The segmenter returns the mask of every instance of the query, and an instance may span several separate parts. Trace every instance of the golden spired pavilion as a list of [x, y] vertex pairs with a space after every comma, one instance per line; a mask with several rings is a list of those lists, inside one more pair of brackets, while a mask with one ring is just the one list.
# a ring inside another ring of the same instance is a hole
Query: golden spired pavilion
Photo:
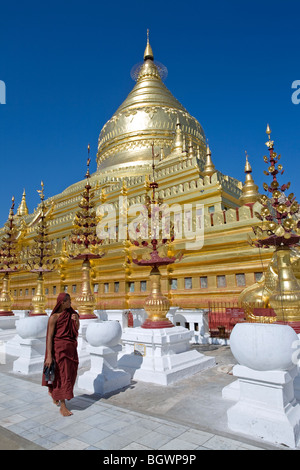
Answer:
[[[152, 143], [155, 151], [155, 178], [158, 184], [157, 193], [165, 204], [192, 204], [191, 223], [201, 214], [204, 226], [204, 245], [198, 249], [187, 249], [184, 240], [176, 238], [169, 248], [173, 254], [181, 251], [184, 255], [179, 262], [161, 267], [161, 292], [168, 298], [170, 305], [182, 308], [207, 308], [210, 301], [237, 302], [240, 293], [245, 289], [258, 283], [269, 265], [273, 253], [272, 249], [261, 250], [250, 245], [248, 239], [253, 233], [251, 227], [259, 222], [255, 215], [259, 193], [252, 177], [252, 171], [248, 157], [241, 157], [241, 169], [245, 171], [244, 183], [224, 174], [215, 165], [202, 126], [169, 91], [163, 82], [160, 67], [156, 63], [148, 37], [142, 65], [135, 70], [135, 86], [110, 119], [104, 124], [98, 140], [97, 169], [88, 179], [96, 205], [109, 204], [116, 209], [116, 228], [108, 221], [107, 234], [114, 232], [117, 236], [104, 240], [102, 244], [103, 256], [90, 259], [90, 275], [94, 309], [141, 309], [150, 291], [149, 266], [138, 266], [129, 262], [130, 252], [127, 241], [118, 237], [118, 220], [121, 201], [127, 200], [128, 223], [137, 215], [130, 215], [130, 208], [137, 204], [145, 204], [150, 193], [153, 176]], [[48, 236], [58, 258], [58, 268], [44, 274], [45, 308], [52, 308], [59, 293], [63, 291], [70, 293], [74, 308], [82, 286], [82, 261], [68, 258], [67, 248], [75, 217], [87, 182], [85, 178], [65, 189], [62, 193], [45, 199], [46, 213], [48, 217]], [[21, 269], [10, 275], [10, 288], [14, 310], [32, 310], [32, 298], [35, 294], [37, 276], [32, 273]], [[31, 248], [35, 238], [40, 214], [40, 205], [29, 215], [24, 191], [22, 201], [14, 219], [22, 234], [17, 241], [24, 256]], [[202, 214], [196, 213], [196, 204], [203, 204]]]

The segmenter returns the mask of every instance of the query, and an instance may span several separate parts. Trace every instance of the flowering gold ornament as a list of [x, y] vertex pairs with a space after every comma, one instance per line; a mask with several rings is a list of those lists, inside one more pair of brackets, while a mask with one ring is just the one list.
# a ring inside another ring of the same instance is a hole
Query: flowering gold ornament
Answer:
[[261, 211], [261, 215], [264, 217], [268, 216], [269, 214], [270, 216], [270, 212], [268, 208], [266, 207], [264, 207]]
[[266, 195], [262, 195], [260, 198], [260, 202], [263, 204], [266, 204], [269, 200], [267, 196]]
[[293, 226], [294, 228], [296, 222], [291, 218], [287, 218], [283, 221], [283, 225], [285, 229], [289, 230], [293, 229]]
[[273, 193], [273, 198], [278, 199], [281, 195], [281, 191], [277, 190], [276, 189]]
[[277, 227], [275, 231], [275, 235], [278, 237], [282, 237], [283, 236], [285, 232], [284, 228], [281, 225]]
[[279, 185], [279, 183], [275, 180], [274, 179], [271, 183], [271, 185], [270, 185], [272, 189], [277, 189]]
[[286, 212], [287, 208], [288, 207], [284, 204], [279, 204], [277, 208], [277, 211], [282, 214], [282, 213]]
[[299, 209], [299, 204], [295, 201], [291, 204], [290, 208], [290, 212], [293, 213], [297, 212]]
[[300, 333], [300, 287], [294, 274], [291, 266], [290, 255], [290, 248], [299, 244], [300, 236], [300, 228], [298, 220], [294, 215], [299, 210], [299, 206], [292, 193], [287, 197], [284, 192], [290, 187], [290, 183], [284, 184], [279, 187], [279, 183], [277, 180], [277, 175], [282, 169], [282, 165], [278, 165], [276, 169], [280, 156], [274, 152], [274, 143], [270, 138], [271, 131], [268, 124], [267, 132], [269, 139], [266, 144], [269, 150], [270, 158], [264, 157], [264, 161], [269, 164], [268, 170], [272, 175], [273, 180], [269, 185], [263, 184], [264, 189], [271, 193], [272, 197], [269, 201], [269, 207], [273, 207], [268, 213], [267, 201], [263, 198], [264, 207], [261, 211], [261, 217], [266, 218], [267, 235], [269, 236], [265, 238], [265, 232], [256, 226], [252, 228], [258, 239], [254, 245], [258, 247], [275, 247], [278, 273], [278, 282], [273, 292], [269, 298], [269, 305], [275, 312], [277, 317], [277, 321], [290, 323], [294, 328], [296, 332]]
[[268, 222], [267, 226], [270, 231], [274, 232], [275, 228], [276, 230], [277, 224], [273, 221], [269, 222]]

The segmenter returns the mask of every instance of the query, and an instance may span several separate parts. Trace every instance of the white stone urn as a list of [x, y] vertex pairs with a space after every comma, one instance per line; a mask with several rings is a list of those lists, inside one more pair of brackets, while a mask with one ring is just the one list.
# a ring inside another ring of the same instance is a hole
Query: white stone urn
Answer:
[[78, 387], [92, 393], [98, 393], [102, 395], [108, 393], [118, 390], [129, 385], [131, 381], [130, 374], [118, 368], [117, 359], [122, 331], [121, 324], [117, 321], [97, 321], [89, 324], [86, 331], [87, 351], [90, 355], [90, 369], [78, 377]]
[[111, 348], [119, 344], [121, 338], [122, 332], [121, 324], [117, 321], [100, 321], [98, 322], [94, 322], [88, 325], [86, 332], [86, 339], [89, 344], [94, 347], [106, 346]]
[[44, 361], [46, 345], [46, 339], [48, 320], [48, 315], [37, 315], [30, 317], [26, 317], [17, 321], [16, 324], [16, 331], [20, 338], [20, 343], [19, 358], [14, 361], [13, 366], [13, 372], [20, 373], [26, 375], [34, 373], [42, 373]]
[[36, 316], [28, 317], [21, 319], [16, 322], [16, 330], [20, 337], [24, 339], [33, 339], [42, 338], [46, 336], [48, 320], [48, 315], [38, 315]]
[[236, 403], [227, 410], [228, 426], [231, 430], [260, 439], [264, 439], [271, 443], [283, 445], [295, 448], [300, 444], [300, 404], [296, 402], [293, 383], [298, 371], [296, 358], [299, 342], [298, 335], [289, 325], [254, 323], [240, 323], [233, 328], [230, 338], [230, 345], [232, 353], [239, 363], [233, 367], [233, 375], [238, 378], [237, 385], [239, 392]]
[[295, 342], [299, 339], [294, 329], [287, 325], [274, 324], [252, 323], [238, 323], [233, 329], [230, 338], [230, 346], [233, 354], [238, 363], [251, 369], [260, 371], [275, 370], [289, 370], [293, 364], [292, 356], [295, 351]]

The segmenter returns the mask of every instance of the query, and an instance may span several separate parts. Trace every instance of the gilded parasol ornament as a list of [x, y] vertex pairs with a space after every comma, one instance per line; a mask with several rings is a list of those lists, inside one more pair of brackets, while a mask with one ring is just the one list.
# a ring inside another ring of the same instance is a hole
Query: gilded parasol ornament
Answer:
[[259, 200], [262, 206], [260, 212], [255, 213], [256, 217], [261, 220], [261, 224], [252, 227], [257, 239], [253, 242], [253, 246], [260, 248], [274, 248], [277, 267], [277, 279], [276, 286], [270, 294], [268, 301], [269, 307], [274, 310], [277, 322], [289, 323], [295, 330], [300, 332], [300, 287], [292, 268], [291, 261], [291, 248], [299, 246], [300, 234], [299, 205], [293, 193], [290, 193], [287, 197], [286, 192], [290, 188], [290, 183], [279, 184], [278, 175], [284, 173], [283, 166], [279, 163], [281, 156], [274, 151], [274, 142], [271, 138], [271, 131], [268, 124], [266, 132], [268, 136], [267, 146], [269, 151], [269, 156], [264, 156], [264, 161], [267, 165], [268, 169], [264, 171], [265, 175], [271, 177], [271, 182], [263, 184], [264, 191], [271, 193], [269, 198], [267, 195], [262, 195]]
[[40, 197], [40, 205], [38, 213], [35, 219], [35, 229], [36, 235], [34, 238], [32, 246], [27, 250], [23, 252], [22, 261], [24, 268], [30, 272], [38, 274], [36, 290], [32, 298], [32, 309], [29, 315], [31, 316], [38, 315], [46, 315], [45, 309], [47, 300], [44, 291], [44, 274], [56, 270], [59, 264], [59, 257], [56, 252], [53, 242], [49, 237], [48, 223], [53, 211], [53, 206], [47, 207], [44, 200], [44, 184], [41, 180], [41, 189], [37, 190]]
[[4, 274], [1, 293], [0, 296], [0, 316], [9, 316], [13, 315], [12, 309], [13, 299], [10, 293], [10, 274], [19, 270], [19, 255], [17, 245], [17, 237], [19, 232], [15, 224], [14, 210], [15, 202], [14, 196], [13, 197], [8, 219], [4, 226], [4, 235], [1, 239], [0, 252], [0, 272]]
[[[166, 266], [174, 263], [182, 258], [182, 254], [179, 253], [173, 256], [170, 255], [170, 246], [174, 239], [173, 230], [170, 231], [170, 238], [161, 238], [162, 228], [160, 224], [161, 220], [157, 215], [160, 211], [160, 207], [163, 201], [157, 197], [156, 192], [158, 188], [158, 184], [155, 180], [155, 159], [154, 148], [154, 144], [152, 144], [152, 166], [153, 172], [152, 181], [148, 184], [152, 194], [146, 199], [146, 211], [148, 219], [145, 223], [148, 230], [148, 221], [151, 220], [151, 229], [145, 233], [142, 226], [141, 231], [139, 230], [134, 240], [129, 240], [128, 246], [128, 250], [131, 254], [131, 261], [138, 266], [147, 266], [151, 267], [150, 275], [151, 289], [150, 295], [145, 300], [144, 308], [148, 315], [148, 317], [143, 324], [141, 328], [169, 328], [174, 326], [172, 322], [166, 317], [170, 307], [170, 302], [168, 298], [161, 293], [161, 274], [159, 268], [161, 266]], [[148, 239], [145, 238], [148, 234]]]
[[78, 307], [80, 318], [96, 318], [94, 311], [96, 304], [96, 300], [93, 294], [91, 286], [91, 265], [90, 261], [93, 259], [101, 259], [104, 255], [104, 251], [102, 247], [103, 241], [97, 235], [97, 225], [100, 219], [96, 214], [94, 196], [90, 183], [90, 175], [89, 166], [91, 161], [89, 157], [90, 145], [88, 145], [88, 149], [87, 170], [85, 175], [86, 183], [83, 191], [81, 195], [81, 200], [79, 204], [79, 209], [76, 213], [73, 223], [73, 228], [67, 244], [66, 245], [66, 250], [69, 258], [73, 260], [82, 260], [82, 284], [81, 293], [76, 297], [75, 302]]

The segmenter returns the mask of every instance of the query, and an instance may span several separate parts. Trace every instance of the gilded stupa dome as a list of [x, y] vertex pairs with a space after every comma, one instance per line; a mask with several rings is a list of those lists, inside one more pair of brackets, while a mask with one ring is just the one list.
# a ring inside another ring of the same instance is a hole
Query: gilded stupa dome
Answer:
[[154, 61], [153, 53], [148, 38], [144, 56], [144, 61], [138, 72], [135, 86], [124, 101], [111, 118], [103, 127], [98, 140], [97, 169], [101, 171], [131, 166], [137, 167], [148, 165], [152, 160], [151, 148], [152, 142], [158, 148], [163, 149], [164, 156], [168, 156], [173, 149], [177, 123], [180, 122], [182, 133], [186, 139], [187, 145], [191, 143], [195, 148], [199, 148], [201, 156], [206, 154], [206, 141], [204, 132], [198, 121], [194, 118], [188, 112], [166, 87], [161, 78], [159, 68]]

